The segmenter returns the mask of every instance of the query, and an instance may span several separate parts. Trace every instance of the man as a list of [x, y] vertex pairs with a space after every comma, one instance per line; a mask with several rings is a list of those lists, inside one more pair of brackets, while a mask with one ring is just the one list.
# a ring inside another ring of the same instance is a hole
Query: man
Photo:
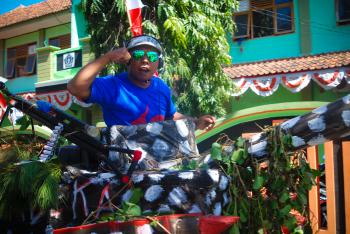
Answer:
[[[162, 58], [162, 48], [159, 42], [155, 38], [146, 35], [142, 35], [131, 39], [125, 48], [120, 48], [109, 52], [83, 67], [69, 83], [67, 87], [71, 94], [89, 103], [99, 103], [102, 107], [104, 119], [108, 127], [115, 125], [125, 125], [142, 124], [170, 119], [177, 120], [186, 117], [177, 111], [171, 99], [171, 92], [169, 87], [159, 78], [154, 75]], [[127, 64], [127, 72], [95, 79], [99, 72], [108, 64], [113, 62], [120, 64]], [[210, 115], [206, 115], [199, 117], [196, 121], [196, 128], [203, 130], [211, 129], [215, 123], [215, 118]]]

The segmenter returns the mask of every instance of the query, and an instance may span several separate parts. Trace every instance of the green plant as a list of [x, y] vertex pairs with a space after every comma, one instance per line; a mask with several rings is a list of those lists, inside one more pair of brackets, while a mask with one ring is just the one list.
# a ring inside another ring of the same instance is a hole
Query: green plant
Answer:
[[61, 176], [61, 169], [55, 159], [47, 163], [42, 163], [36, 160], [44, 144], [44, 140], [39, 138], [21, 135], [11, 134], [2, 138], [0, 145], [1, 149], [0, 154], [0, 184], [1, 188], [0, 195], [0, 218], [6, 220], [17, 219], [23, 215], [23, 211], [35, 208], [46, 211], [57, 206], [58, 200], [58, 186]]
[[[261, 160], [251, 157], [248, 153], [246, 140], [240, 138], [233, 144], [225, 144], [220, 145], [222, 150], [220, 163], [225, 173], [231, 177], [230, 188], [230, 192], [231, 202], [224, 213], [227, 215], [235, 215], [240, 217], [240, 222], [232, 229], [232, 233], [281, 233], [282, 229], [292, 231], [296, 231], [309, 230], [309, 217], [307, 203], [308, 192], [315, 183], [315, 177], [319, 175], [318, 171], [311, 169], [307, 161], [304, 151], [294, 152], [290, 150], [291, 142], [291, 137], [283, 134], [274, 128], [264, 130], [268, 137], [268, 145], [269, 157]], [[224, 150], [228, 147], [232, 148], [234, 144], [235, 150]], [[218, 148], [219, 143], [215, 143], [214, 148]]]
[[[232, 31], [233, 27], [232, 15], [233, 9], [237, 7], [238, 1], [234, 0], [196, 0], [192, 1], [186, 0], [143, 0], [143, 30], [145, 34], [153, 35], [160, 39], [163, 44], [165, 55], [165, 67], [162, 76], [172, 87], [175, 92], [177, 105], [181, 113], [197, 116], [203, 113], [209, 113], [220, 116], [225, 115], [225, 106], [230, 98], [230, 93], [234, 87], [223, 71], [222, 65], [231, 64], [231, 58], [228, 54], [229, 48], [226, 32]], [[115, 47], [122, 46], [124, 41], [131, 37], [124, 0], [82, 0], [82, 9], [87, 20], [87, 30], [91, 37], [91, 48], [97, 57]], [[108, 69], [108, 73], [122, 70], [126, 68], [112, 65]]]

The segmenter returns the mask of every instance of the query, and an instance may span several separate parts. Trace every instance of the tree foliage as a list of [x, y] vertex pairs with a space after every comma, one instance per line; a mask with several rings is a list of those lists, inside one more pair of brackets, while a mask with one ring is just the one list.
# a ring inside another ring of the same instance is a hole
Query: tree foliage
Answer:
[[[179, 111], [187, 114], [196, 115], [210, 113], [219, 116], [225, 115], [225, 105], [229, 100], [232, 83], [223, 72], [222, 65], [231, 64], [231, 59], [228, 54], [229, 48], [226, 32], [230, 32], [233, 28], [232, 13], [236, 5], [237, 0], [143, 0], [143, 34], [153, 35], [161, 40], [165, 51], [165, 66], [161, 75], [173, 89]], [[125, 4], [125, 0], [82, 0], [82, 8], [88, 23], [88, 31], [91, 35], [91, 45], [95, 55], [99, 56], [112, 48], [122, 46], [125, 41], [131, 37]], [[126, 68], [111, 66], [109, 71], [125, 69]]]

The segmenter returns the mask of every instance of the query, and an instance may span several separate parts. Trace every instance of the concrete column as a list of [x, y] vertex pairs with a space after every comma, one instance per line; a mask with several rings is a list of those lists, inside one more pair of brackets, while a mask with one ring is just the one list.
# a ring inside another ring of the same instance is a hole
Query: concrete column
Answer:
[[310, 21], [310, 12], [309, 1], [311, 0], [300, 0], [298, 1], [299, 21], [299, 25], [300, 31], [299, 35], [300, 41], [300, 49], [301, 55], [310, 55], [312, 52], [311, 34]]
[[53, 78], [54, 67], [55, 61], [54, 62], [55, 57], [51, 54], [55, 51], [60, 50], [60, 48], [52, 46], [47, 46], [45, 47], [37, 48], [37, 75], [38, 79], [37, 82], [41, 82], [49, 80]]
[[90, 44], [90, 37], [80, 38], [80, 43], [82, 47], [82, 64], [83, 66], [90, 62], [94, 60], [95, 56], [94, 55], [91, 51]]
[[0, 40], [0, 76], [4, 77], [5, 75], [5, 40], [1, 39]]

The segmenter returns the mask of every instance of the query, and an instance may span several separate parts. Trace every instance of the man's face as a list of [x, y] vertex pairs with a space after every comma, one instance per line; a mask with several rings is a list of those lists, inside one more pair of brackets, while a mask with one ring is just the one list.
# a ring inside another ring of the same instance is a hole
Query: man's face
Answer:
[[154, 48], [150, 46], [144, 45], [145, 46], [141, 46], [133, 48], [130, 52], [132, 59], [131, 57], [130, 64], [128, 70], [134, 80], [136, 78], [137, 81], [145, 81], [149, 80], [153, 76], [157, 69], [158, 68], [159, 60], [154, 61], [156, 57], [154, 53], [158, 53], [157, 54], [159, 58], [159, 53]]

